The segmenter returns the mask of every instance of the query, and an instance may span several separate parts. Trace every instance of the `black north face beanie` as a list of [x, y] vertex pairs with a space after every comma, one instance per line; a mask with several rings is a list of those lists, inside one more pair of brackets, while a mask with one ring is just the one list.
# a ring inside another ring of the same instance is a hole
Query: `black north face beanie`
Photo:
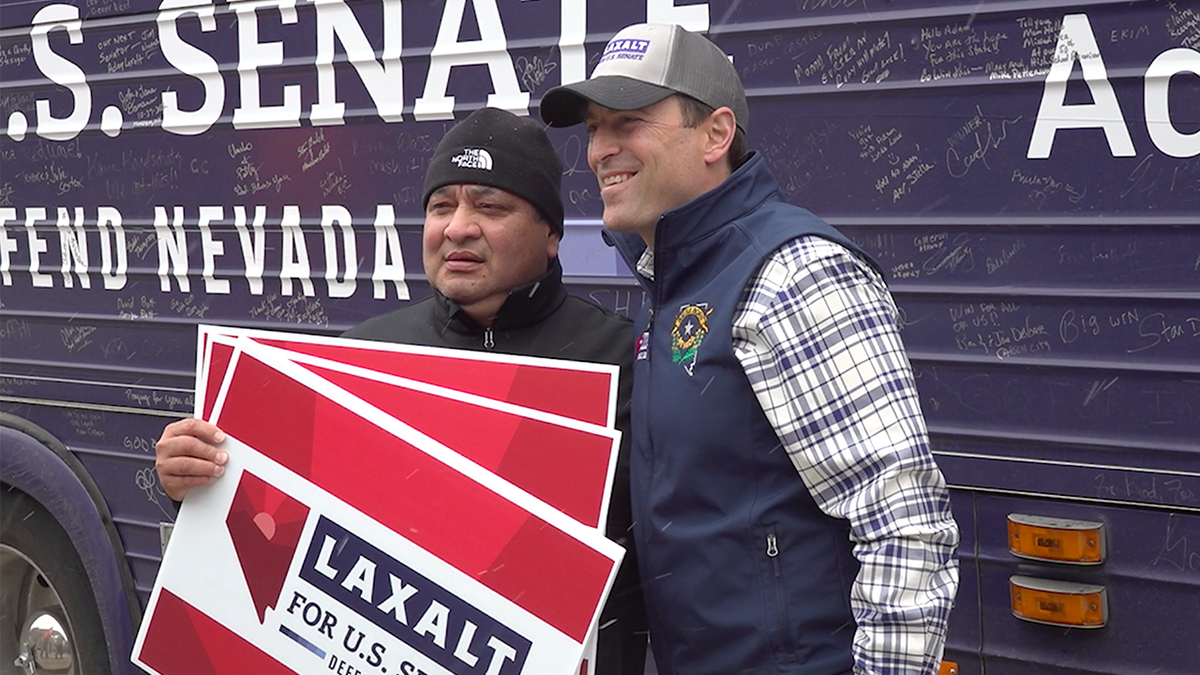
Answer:
[[536, 208], [561, 236], [563, 232], [564, 209], [560, 192], [562, 169], [561, 162], [541, 124], [528, 117], [520, 117], [496, 108], [484, 108], [473, 113], [450, 130], [439, 144], [429, 165], [424, 182], [423, 207], [427, 204], [431, 193], [442, 186], [454, 184], [477, 184], [499, 188], [523, 198]]

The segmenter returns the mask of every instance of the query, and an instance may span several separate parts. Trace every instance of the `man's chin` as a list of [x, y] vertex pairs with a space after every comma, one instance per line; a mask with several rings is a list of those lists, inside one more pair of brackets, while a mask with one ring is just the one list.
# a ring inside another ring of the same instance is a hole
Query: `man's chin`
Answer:
[[460, 275], [447, 274], [443, 272], [433, 284], [443, 296], [460, 304], [474, 301], [478, 294], [471, 283]]
[[621, 217], [617, 215], [610, 215], [607, 211], [602, 218], [602, 222], [605, 228], [616, 233], [625, 233], [642, 234], [645, 230], [653, 228], [653, 225], [647, 227], [639, 223], [633, 222], [630, 219]]
[[627, 219], [622, 217], [621, 213], [617, 213], [612, 209], [606, 208], [602, 216], [602, 222], [605, 228], [614, 232], [630, 232], [635, 231]]

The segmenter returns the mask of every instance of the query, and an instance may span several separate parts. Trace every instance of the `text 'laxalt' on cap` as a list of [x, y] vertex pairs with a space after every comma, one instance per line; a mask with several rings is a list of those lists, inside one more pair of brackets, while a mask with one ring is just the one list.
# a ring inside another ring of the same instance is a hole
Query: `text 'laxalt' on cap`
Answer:
[[713, 108], [728, 107], [733, 111], [738, 126], [745, 132], [748, 127], [749, 112], [742, 84], [731, 62], [719, 47], [700, 34], [687, 31], [677, 25], [655, 24], [639, 24], [622, 29], [609, 41], [590, 79], [553, 88], [542, 99], [540, 113], [544, 121], [555, 127], [569, 126], [583, 121], [589, 101], [614, 110], [631, 110], [646, 107], [677, 93], [685, 94]]

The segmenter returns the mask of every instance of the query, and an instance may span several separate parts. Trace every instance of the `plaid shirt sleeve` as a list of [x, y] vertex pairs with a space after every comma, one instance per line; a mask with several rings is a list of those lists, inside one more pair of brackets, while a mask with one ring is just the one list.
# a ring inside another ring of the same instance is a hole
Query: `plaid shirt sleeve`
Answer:
[[770, 257], [749, 284], [733, 324], [734, 350], [764, 411], [817, 505], [830, 516], [849, 520], [854, 554], [862, 565], [849, 597], [857, 625], [853, 646], [856, 675], [923, 675], [937, 672], [943, 651], [947, 621], [958, 583], [957, 559], [958, 529], [951, 515], [948, 488], [932, 457], [912, 371], [899, 336], [896, 307], [882, 279], [844, 247], [817, 237], [802, 237], [789, 242]]

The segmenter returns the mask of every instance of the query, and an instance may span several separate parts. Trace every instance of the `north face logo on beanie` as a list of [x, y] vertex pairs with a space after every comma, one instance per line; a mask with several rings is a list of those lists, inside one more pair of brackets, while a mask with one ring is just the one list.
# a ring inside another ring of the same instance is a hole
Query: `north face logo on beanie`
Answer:
[[451, 158], [450, 162], [461, 168], [475, 169], [491, 171], [493, 167], [493, 158], [487, 150], [480, 148], [465, 148], [457, 155]]

